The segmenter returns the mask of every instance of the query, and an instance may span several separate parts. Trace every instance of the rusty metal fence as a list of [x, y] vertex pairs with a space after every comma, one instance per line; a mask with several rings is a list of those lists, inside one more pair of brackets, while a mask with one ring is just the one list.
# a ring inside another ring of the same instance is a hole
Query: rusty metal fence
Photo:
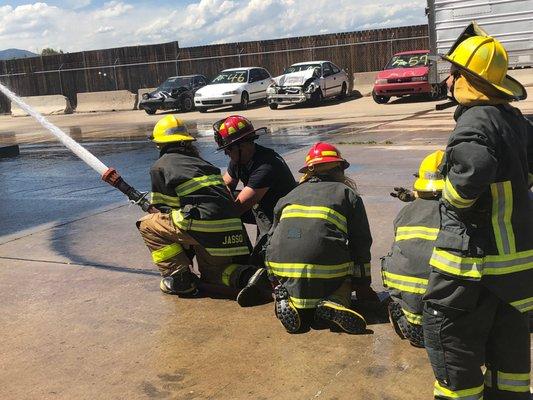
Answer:
[[[311, 60], [329, 60], [345, 69], [350, 73], [380, 70], [395, 52], [428, 48], [428, 33], [427, 24], [394, 28], [259, 41], [180, 48], [177, 42], [143, 46], [135, 46], [12, 60], [0, 61], [0, 81], [22, 96], [61, 94], [69, 98], [71, 104], [76, 105], [76, 93], [126, 89], [135, 92], [141, 88], [157, 86], [169, 76], [200, 73], [212, 78], [222, 69], [243, 66], [262, 66], [269, 70], [273, 76], [280, 74], [285, 67], [296, 62]], [[0, 112], [9, 112], [9, 103], [5, 97], [0, 96]]]

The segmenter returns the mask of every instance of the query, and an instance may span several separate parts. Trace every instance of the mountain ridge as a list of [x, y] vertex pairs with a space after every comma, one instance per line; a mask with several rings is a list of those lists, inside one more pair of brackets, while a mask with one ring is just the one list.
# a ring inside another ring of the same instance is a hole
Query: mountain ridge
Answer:
[[0, 50], [0, 60], [8, 60], [17, 58], [21, 58], [34, 57], [39, 55], [37, 54], [26, 50], [11, 48], [10, 49]]

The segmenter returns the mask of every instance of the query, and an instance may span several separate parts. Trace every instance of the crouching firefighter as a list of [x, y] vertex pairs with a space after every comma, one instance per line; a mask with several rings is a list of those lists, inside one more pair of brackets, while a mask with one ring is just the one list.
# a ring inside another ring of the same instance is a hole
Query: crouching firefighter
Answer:
[[388, 290], [392, 300], [388, 305], [390, 321], [398, 335], [403, 339], [408, 339], [411, 344], [416, 347], [424, 347], [422, 324], [422, 314], [423, 308], [422, 297], [426, 291], [430, 269], [429, 262], [440, 225], [439, 202], [444, 185], [444, 181], [439, 169], [443, 160], [444, 152], [440, 150], [426, 156], [420, 165], [418, 174], [413, 186], [414, 195], [405, 199], [411, 202], [401, 209], [394, 222], [394, 229], [395, 239], [391, 250], [388, 255], [382, 258], [382, 276], [383, 284]]
[[239, 263], [240, 259], [247, 260], [249, 252], [245, 231], [233, 204], [233, 200], [224, 183], [219, 169], [202, 159], [193, 144], [195, 140], [188, 132], [183, 122], [169, 114], [157, 123], [150, 138], [160, 150], [160, 157], [150, 170], [152, 186], [151, 202], [158, 212], [146, 215], [137, 222], [137, 226], [162, 276], [160, 287], [164, 293], [186, 296], [196, 296], [200, 281], [192, 271], [191, 256], [196, 256], [201, 282], [239, 290], [237, 300], [242, 307], [260, 303], [271, 297], [271, 286], [265, 269]]
[[425, 345], [436, 377], [434, 395], [436, 399], [480, 399], [491, 400], [530, 399], [530, 337], [526, 315], [533, 307], [533, 210], [529, 198], [528, 179], [533, 171], [533, 134], [530, 123], [509, 102], [526, 98], [525, 88], [507, 74], [508, 56], [505, 48], [473, 23], [455, 43], [444, 58], [453, 64], [447, 83], [454, 98], [459, 104], [454, 115], [456, 126], [448, 141], [444, 169], [445, 183], [440, 204], [441, 223], [430, 262], [432, 269], [424, 299], [423, 324]]
[[306, 158], [305, 166], [299, 171], [304, 173], [300, 184], [277, 203], [274, 214], [274, 222], [267, 245], [265, 265], [279, 284], [275, 289], [275, 310], [278, 318], [289, 333], [297, 332], [313, 319], [349, 333], [362, 333], [366, 331], [366, 321], [360, 314], [351, 309], [351, 293], [354, 285], [359, 299], [372, 292], [370, 286], [370, 248], [372, 240], [363, 201], [356, 193], [354, 181], [345, 176], [344, 170], [350, 165], [333, 145], [319, 142], [312, 146]]

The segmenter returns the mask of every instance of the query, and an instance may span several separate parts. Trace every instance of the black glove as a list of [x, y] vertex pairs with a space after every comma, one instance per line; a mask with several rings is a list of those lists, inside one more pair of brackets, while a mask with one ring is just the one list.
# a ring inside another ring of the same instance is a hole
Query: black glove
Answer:
[[416, 198], [414, 192], [408, 189], [401, 187], [394, 187], [394, 192], [391, 192], [390, 195], [404, 202], [411, 202], [415, 200]]

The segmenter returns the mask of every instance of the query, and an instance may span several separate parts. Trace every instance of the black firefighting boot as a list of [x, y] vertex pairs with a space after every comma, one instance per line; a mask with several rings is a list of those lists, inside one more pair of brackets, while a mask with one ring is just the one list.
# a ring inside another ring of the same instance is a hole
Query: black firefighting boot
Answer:
[[404, 314], [402, 310], [401, 305], [397, 302], [393, 301], [389, 303], [388, 308], [389, 320], [398, 336], [402, 339], [407, 339], [406, 333], [407, 329], [404, 322], [407, 322]]
[[366, 330], [366, 320], [359, 314], [357, 312], [342, 305], [329, 300], [323, 300], [317, 305], [315, 313], [315, 319], [318, 321], [324, 321], [335, 324], [347, 333], [356, 334], [364, 333]]
[[411, 345], [415, 347], [422, 348], [424, 347], [424, 339], [422, 326], [413, 324], [408, 321], [399, 303], [394, 301], [388, 304], [389, 319], [397, 334], [403, 339], [408, 339]]
[[424, 348], [424, 340], [423, 329], [421, 325], [417, 325], [409, 323], [409, 338], [408, 336], [409, 341], [412, 346], [420, 348]]
[[192, 297], [196, 296], [199, 292], [198, 287], [198, 277], [190, 271], [181, 271], [177, 270], [179, 271], [175, 271], [170, 275], [162, 278], [160, 282], [160, 288], [164, 293], [177, 295], [181, 297]]
[[301, 319], [297, 309], [292, 303], [289, 295], [287, 290], [282, 285], [278, 285], [274, 290], [275, 298], [275, 312], [276, 316], [280, 321], [285, 328], [287, 332], [291, 333], [295, 333], [299, 331], [301, 327]]
[[266, 303], [272, 300], [272, 286], [269, 280], [267, 272], [265, 268], [259, 268], [248, 280], [246, 286], [237, 294], [237, 303], [242, 307], [248, 307]]

